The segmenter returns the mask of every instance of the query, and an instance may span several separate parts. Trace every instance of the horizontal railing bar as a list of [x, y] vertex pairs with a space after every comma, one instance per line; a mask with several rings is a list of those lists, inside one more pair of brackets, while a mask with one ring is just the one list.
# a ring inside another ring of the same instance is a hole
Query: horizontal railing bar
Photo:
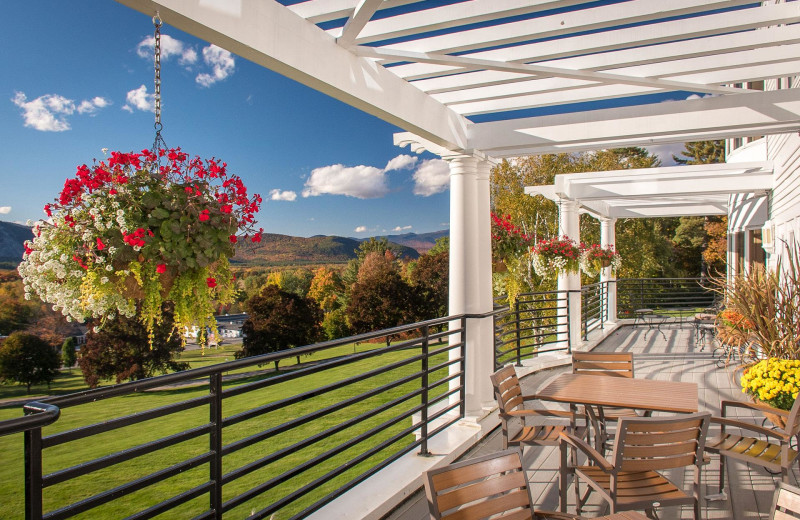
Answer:
[[357, 403], [365, 399], [379, 395], [387, 390], [397, 387], [412, 381], [421, 377], [422, 372], [417, 372], [378, 388], [373, 389], [363, 394], [349, 398], [316, 411], [291, 420], [225, 446], [222, 451], [223, 455], [227, 455], [286, 431], [337, 411]]
[[463, 318], [480, 319], [493, 316], [495, 311], [482, 314], [467, 314], [438, 318], [391, 328], [294, 348], [193, 369], [115, 385], [107, 387], [86, 390], [62, 396], [47, 398], [43, 402], [63, 407], [71, 406], [131, 393], [133, 392], [190, 380], [200, 379], [215, 373], [226, 372], [254, 365], [262, 365], [287, 358], [323, 351], [336, 347], [402, 333], [411, 330], [459, 321]]
[[99, 423], [55, 434], [42, 439], [43, 448], [49, 448], [57, 445], [128, 426], [149, 420], [184, 411], [210, 403], [210, 396], [205, 395], [178, 403], [168, 405], [118, 418], [112, 419]]
[[[347, 465], [339, 466], [287, 496], [280, 501], [256, 513], [255, 518], [264, 518], [267, 514], [271, 514], [287, 504], [293, 502], [313, 489], [343, 473], [348, 469], [366, 460], [373, 455], [387, 448], [419, 428], [418, 424], [410, 427], [400, 432], [349, 461]], [[418, 445], [419, 441], [415, 441], [407, 449], [402, 449], [380, 466], [384, 467]], [[429, 422], [458, 407], [457, 403], [431, 416]], [[451, 422], [436, 429], [430, 434], [429, 438], [460, 419], [460, 416]], [[306, 513], [306, 509], [301, 515]]]
[[331, 392], [365, 380], [403, 367], [407, 365], [421, 360], [426, 355], [420, 354], [358, 375], [280, 400], [237, 414], [228, 417], [223, 420], [223, 427], [227, 427], [243, 421], [257, 417], [299, 402]]
[[[214, 487], [214, 482], [208, 482], [184, 492], [145, 510], [128, 517], [124, 520], [146, 520], [157, 516], [169, 510], [209, 492]], [[205, 513], [211, 514], [214, 512], [210, 510]]]
[[192, 518], [191, 520], [214, 520], [216, 516], [216, 512], [213, 510], [209, 510], [207, 511], [202, 513]]
[[100, 469], [106, 468], [132, 459], [209, 433], [211, 425], [208, 424], [188, 430], [144, 444], [89, 461], [84, 463], [51, 473], [43, 477], [41, 487], [45, 488], [63, 482], [70, 479], [79, 477]]
[[45, 403], [33, 401], [26, 404], [23, 409], [26, 415], [22, 417], [7, 420], [0, 422], [0, 436], [19, 433], [43, 427], [51, 424], [58, 420], [60, 413], [59, 407], [49, 403]]
[[208, 452], [167, 468], [80, 501], [43, 515], [43, 520], [61, 520], [78, 514], [127, 495], [196, 467], [209, 462], [215, 454]]
[[[226, 484], [231, 482], [263, 467], [275, 462], [300, 449], [305, 448], [321, 440], [375, 416], [397, 405], [421, 394], [423, 390], [419, 389], [402, 396], [396, 398], [380, 407], [364, 413], [316, 434], [290, 446], [285, 447], [259, 460], [236, 469], [223, 476], [222, 483]], [[416, 409], [421, 409], [421, 406], [417, 406]]]

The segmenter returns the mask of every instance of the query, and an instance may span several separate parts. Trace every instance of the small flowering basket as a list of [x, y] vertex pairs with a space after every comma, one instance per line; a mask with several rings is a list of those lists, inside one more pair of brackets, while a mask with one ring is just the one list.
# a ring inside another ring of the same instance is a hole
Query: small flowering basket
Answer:
[[598, 275], [603, 268], [610, 267], [615, 274], [621, 265], [621, 255], [610, 245], [605, 248], [597, 244], [594, 244], [581, 250], [579, 265], [581, 270], [589, 277], [594, 277]]
[[227, 174], [226, 164], [214, 159], [191, 158], [179, 149], [136, 153], [111, 152], [108, 161], [78, 167], [75, 178], [68, 178], [57, 201], [44, 207], [49, 220], [34, 225], [34, 239], [25, 243], [25, 252], [19, 271], [24, 281], [26, 298], [35, 295], [71, 320], [112, 319], [117, 315], [138, 316], [149, 331], [161, 320], [162, 304], [172, 302], [176, 330], [195, 325], [214, 327], [213, 302], [227, 303], [233, 299], [233, 279], [228, 260], [235, 252], [235, 245], [241, 238], [260, 242], [262, 230], [253, 231], [254, 215], [260, 207], [261, 196], [248, 196], [246, 188], [237, 176]]
[[532, 263], [535, 271], [540, 277], [547, 278], [556, 276], [561, 272], [571, 273], [578, 272], [579, 268], [580, 249], [574, 241], [565, 236], [560, 238], [554, 238], [547, 240], [540, 240], [532, 249]]
[[[800, 360], [787, 360], [775, 358], [769, 358], [759, 362], [745, 370], [741, 378], [742, 392], [747, 394], [752, 398], [779, 409], [787, 411], [791, 409], [800, 390]], [[782, 417], [775, 414], [768, 414], [767, 417], [779, 427], [785, 428], [785, 421]]]

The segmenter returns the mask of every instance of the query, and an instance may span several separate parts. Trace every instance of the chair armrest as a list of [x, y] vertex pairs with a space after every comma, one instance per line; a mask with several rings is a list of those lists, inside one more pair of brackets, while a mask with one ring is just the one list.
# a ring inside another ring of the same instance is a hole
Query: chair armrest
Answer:
[[791, 438], [791, 435], [779, 429], [774, 430], [738, 420], [724, 417], [712, 417], [710, 422], [722, 425], [736, 427], [758, 433], [767, 436], [776, 438], [787, 441]]
[[607, 461], [604, 456], [582, 439], [574, 435], [564, 432], [560, 432], [560, 439], [562, 443], [566, 443], [583, 452], [598, 466], [605, 472], [611, 472], [614, 468], [613, 464]]
[[520, 417], [531, 416], [551, 416], [563, 418], [571, 418], [574, 416], [571, 412], [559, 410], [541, 409], [524, 409], [522, 410], [515, 410], [507, 412], [504, 415], [511, 417], [516, 416]]
[[725, 410], [729, 407], [744, 408], [758, 411], [771, 413], [788, 418], [790, 414], [790, 412], [759, 403], [754, 403], [739, 401], [722, 401], [721, 408], [722, 416], [726, 417]]

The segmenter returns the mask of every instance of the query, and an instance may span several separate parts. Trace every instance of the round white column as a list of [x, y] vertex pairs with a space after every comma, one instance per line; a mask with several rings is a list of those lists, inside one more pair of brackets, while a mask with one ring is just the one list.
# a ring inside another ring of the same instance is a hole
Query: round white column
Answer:
[[[581, 341], [581, 314], [580, 273], [565, 273], [561, 272], [558, 277], [558, 291], [567, 291], [567, 299], [568, 305], [567, 316], [559, 318], [558, 332], [560, 338], [564, 338], [568, 330], [571, 348], [575, 348]], [[568, 237], [578, 243], [580, 242], [580, 236], [578, 204], [574, 201], [562, 200], [558, 202], [559, 208], [559, 235]]]
[[[489, 203], [489, 162], [470, 156], [458, 156], [447, 159], [450, 167], [450, 254], [449, 277], [449, 315], [482, 314], [492, 310], [491, 277], [491, 245]], [[493, 370], [493, 321], [491, 317], [483, 319], [467, 319], [465, 377], [466, 400], [465, 407], [467, 416], [482, 416], [482, 408], [493, 403], [492, 389], [489, 375]], [[462, 340], [459, 336], [450, 336], [450, 344], [456, 344]], [[459, 370], [459, 366], [450, 366], [451, 374]], [[458, 352], [450, 351], [451, 359], [458, 357]], [[460, 384], [455, 380], [450, 383], [453, 389]], [[450, 327], [458, 327], [457, 323]]]
[[[600, 277], [601, 283], [608, 282], [608, 295], [605, 320], [609, 323], [615, 323], [617, 320], [617, 291], [616, 276], [612, 271], [611, 267], [601, 268]], [[615, 241], [615, 230], [616, 218], [600, 218], [601, 230], [601, 247], [613, 246], [616, 250]]]

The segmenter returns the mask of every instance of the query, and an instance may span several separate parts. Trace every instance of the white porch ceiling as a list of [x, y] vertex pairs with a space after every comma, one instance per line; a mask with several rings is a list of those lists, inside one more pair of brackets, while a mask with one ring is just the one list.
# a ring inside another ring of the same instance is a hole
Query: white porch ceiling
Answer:
[[[605, 2], [578, 0], [304, 0], [117, 0], [151, 16], [157, 9], [165, 22], [381, 118], [444, 149], [456, 152], [480, 151], [491, 157], [500, 157], [745, 136], [800, 130], [800, 88], [763, 93], [732, 85], [800, 75], [800, 2], [758, 4], [748, 0], [609, 0]], [[709, 97], [686, 100], [692, 94]]]
[[773, 189], [773, 168], [769, 162], [757, 162], [632, 169], [557, 175], [553, 185], [526, 187], [525, 192], [530, 195], [539, 194], [555, 201], [568, 200], [577, 202], [583, 211], [598, 217], [611, 218], [637, 218], [687, 216], [727, 215], [730, 196], [739, 193], [760, 193]]

